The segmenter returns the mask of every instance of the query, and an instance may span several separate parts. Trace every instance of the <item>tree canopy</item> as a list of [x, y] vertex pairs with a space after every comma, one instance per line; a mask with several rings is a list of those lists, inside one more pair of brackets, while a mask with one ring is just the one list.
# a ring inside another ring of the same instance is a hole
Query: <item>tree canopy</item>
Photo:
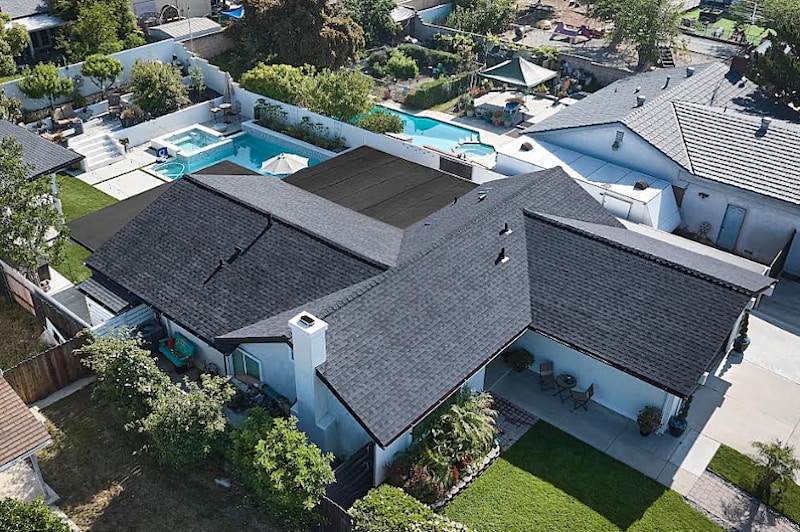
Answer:
[[446, 22], [447, 26], [464, 31], [483, 35], [490, 32], [503, 33], [514, 20], [516, 15], [516, 0], [456, 0], [454, 9], [448, 17]]
[[28, 44], [29, 40], [28, 32], [23, 25], [15, 23], [12, 25], [10, 16], [4, 13], [0, 13], [0, 76], [7, 76], [15, 73], [17, 68], [14, 58], [22, 53]]
[[397, 4], [394, 0], [347, 0], [346, 5], [349, 13], [353, 20], [362, 28], [366, 45], [372, 47], [388, 42], [402, 27], [392, 18], [391, 13]]
[[41, 498], [28, 503], [9, 498], [0, 499], [0, 530], [7, 532], [70, 532], [70, 527], [48, 508]]
[[352, 62], [364, 45], [363, 30], [346, 14], [340, 13], [325, 0], [242, 0], [245, 16], [233, 24], [232, 33], [239, 42], [241, 54], [252, 65], [260, 61], [269, 61], [297, 66], [307, 64], [320, 68], [338, 68]]
[[139, 28], [128, 0], [52, 0], [50, 4], [51, 13], [68, 22], [58, 39], [58, 44], [72, 61], [79, 61], [91, 54], [111, 54], [125, 49], [143, 45], [145, 41], [142, 32]]
[[24, 77], [19, 81], [18, 86], [21, 92], [30, 98], [37, 100], [47, 99], [50, 107], [52, 107], [55, 99], [71, 94], [73, 90], [73, 83], [71, 78], [61, 76], [58, 68], [53, 63], [39, 63], [35, 67], [24, 71]]
[[764, 19], [763, 24], [774, 31], [774, 35], [769, 37], [773, 44], [763, 53], [755, 53], [747, 76], [772, 93], [783, 102], [796, 107], [800, 105], [800, 23], [800, 3], [795, 0], [765, 0], [761, 5], [761, 13]]
[[[62, 231], [64, 219], [58, 210], [50, 193], [48, 179], [27, 179], [34, 166], [22, 162], [23, 146], [13, 137], [7, 137], [0, 140], [0, 203], [3, 207], [0, 211], [0, 256], [31, 275], [36, 271], [41, 259], [57, 263], [66, 237]], [[58, 229], [58, 235], [52, 240], [47, 240], [52, 227]]]
[[681, 9], [672, 2], [660, 0], [594, 0], [588, 13], [595, 18], [614, 21], [614, 29], [610, 37], [613, 44], [624, 42], [635, 46], [638, 54], [638, 70], [643, 70], [656, 62], [660, 57], [658, 44], [673, 43], [679, 34], [680, 28]]
[[101, 54], [95, 54], [88, 56], [81, 67], [81, 74], [91, 79], [101, 90], [104, 98], [107, 88], [113, 84], [123, 71], [123, 64], [117, 59], [107, 55]]
[[190, 103], [188, 96], [188, 88], [183, 84], [180, 73], [174, 66], [156, 61], [148, 61], [138, 60], [132, 65], [130, 84], [135, 102], [144, 112], [154, 116], [160, 116], [179, 109]]

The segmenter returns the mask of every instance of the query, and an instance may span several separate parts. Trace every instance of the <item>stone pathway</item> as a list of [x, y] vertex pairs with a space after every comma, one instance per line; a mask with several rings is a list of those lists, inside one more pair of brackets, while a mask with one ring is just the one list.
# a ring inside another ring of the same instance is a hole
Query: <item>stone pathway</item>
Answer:
[[522, 437], [533, 425], [539, 418], [524, 410], [507, 400], [495, 394], [491, 394], [494, 402], [492, 408], [498, 412], [496, 423], [498, 431], [497, 437], [501, 450], [504, 451], [508, 449]]
[[687, 496], [688, 502], [730, 532], [800, 532], [800, 527], [786, 518], [710, 471], [704, 471]]

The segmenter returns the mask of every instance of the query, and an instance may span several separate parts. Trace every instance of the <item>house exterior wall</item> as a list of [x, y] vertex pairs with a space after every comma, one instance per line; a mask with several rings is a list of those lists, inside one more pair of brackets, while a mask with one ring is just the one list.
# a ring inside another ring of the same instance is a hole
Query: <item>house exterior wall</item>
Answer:
[[[528, 331], [508, 349], [524, 348], [535, 356], [537, 364], [545, 360], [553, 361], [556, 374], [569, 373], [577, 378], [579, 388], [583, 389], [594, 383], [593, 401], [625, 417], [635, 420], [640, 409], [649, 404], [662, 408], [671, 404], [674, 396], [664, 391], [595, 359], [533, 331]], [[664, 412], [666, 419], [673, 412]]]
[[374, 487], [383, 483], [386, 477], [386, 467], [394, 461], [397, 454], [403, 452], [411, 445], [412, 439], [412, 429], [401, 436], [385, 449], [383, 449], [379, 446], [375, 445]]
[[226, 362], [223, 353], [213, 347], [166, 316], [162, 316], [162, 322], [169, 335], [172, 336], [175, 332], [179, 332], [189, 340], [195, 347], [195, 353], [193, 363], [196, 367], [203, 368], [209, 363], [215, 364], [221, 373], [226, 372]]
[[113, 317], [103, 323], [92, 328], [93, 332], [99, 336], [110, 334], [123, 327], [127, 327], [132, 328], [156, 318], [151, 308], [144, 304], [141, 304]]
[[479, 392], [484, 390], [485, 380], [486, 366], [484, 366], [467, 381], [466, 386], [470, 388], [473, 391]]
[[103, 324], [114, 317], [113, 313], [86, 295], [85, 299], [89, 313], [90, 322], [93, 327]]
[[292, 403], [296, 398], [294, 368], [294, 362], [291, 348], [285, 343], [250, 343], [240, 345], [236, 347], [259, 360], [261, 364], [262, 380], [282, 395], [286, 396]]

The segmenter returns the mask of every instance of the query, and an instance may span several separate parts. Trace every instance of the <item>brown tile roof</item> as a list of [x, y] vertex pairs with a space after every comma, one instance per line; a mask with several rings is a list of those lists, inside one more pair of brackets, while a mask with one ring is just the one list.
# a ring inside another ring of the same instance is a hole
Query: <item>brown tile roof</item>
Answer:
[[50, 437], [43, 425], [37, 420], [24, 403], [4, 378], [0, 375], [0, 468], [27, 454], [31, 451], [51, 441]]

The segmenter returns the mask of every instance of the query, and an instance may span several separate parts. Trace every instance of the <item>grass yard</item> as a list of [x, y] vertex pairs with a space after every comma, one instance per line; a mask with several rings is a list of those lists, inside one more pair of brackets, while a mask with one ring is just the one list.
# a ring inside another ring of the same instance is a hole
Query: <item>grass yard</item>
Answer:
[[[758, 486], [761, 476], [760, 468], [752, 458], [722, 444], [709, 464], [708, 468], [752, 495], [757, 496]], [[766, 502], [795, 522], [800, 523], [800, 486], [794, 482], [783, 486], [776, 484], [772, 490], [777, 493], [768, 500], [761, 498]], [[776, 487], [781, 489], [782, 493], [778, 497]]]
[[[63, 174], [57, 176], [57, 182], [65, 218], [68, 222], [117, 202], [117, 200], [92, 186], [76, 178]], [[65, 246], [64, 253], [61, 261], [53, 264], [57, 271], [76, 284], [86, 279], [91, 275], [90, 271], [83, 263], [91, 254], [87, 249], [73, 241], [68, 241]]]
[[[696, 8], [683, 14], [681, 18], [686, 18], [698, 21], [694, 24], [698, 30], [698, 34], [705, 35], [711, 35], [716, 27], [721, 27], [725, 29], [723, 37], [728, 38], [731, 36], [736, 25], [736, 21], [724, 17], [719, 19], [714, 23], [709, 23], [707, 32], [702, 34], [699, 18], [700, 8]], [[753, 44], [759, 44], [767, 35], [764, 28], [756, 25], [747, 25], [745, 28], [745, 34], [747, 41]]]
[[14, 302], [7, 301], [4, 297], [0, 297], [0, 369], [7, 369], [26, 359], [47, 349], [48, 346], [41, 344], [38, 339], [43, 330], [39, 325], [34, 316]]
[[452, 115], [456, 115], [453, 110], [461, 96], [457, 96], [443, 103], [437, 104], [429, 108], [429, 110], [447, 113]]
[[230, 476], [222, 472], [182, 473], [160, 464], [142, 449], [144, 441], [140, 435], [124, 431], [114, 408], [92, 401], [88, 387], [43, 410], [54, 444], [39, 454], [41, 467], [46, 481], [61, 497], [60, 508], [84, 530], [93, 532], [124, 531], [216, 532], [228, 530], [240, 532], [275, 532], [279, 530], [264, 523], [265, 518], [243, 501], [242, 495], [236, 488], [226, 489], [215, 484], [214, 476]]
[[462, 494], [446, 507], [444, 514], [481, 532], [576, 531], [707, 532], [723, 530], [687, 504], [681, 496], [618, 461], [540, 420], [512, 448], [507, 451]]

